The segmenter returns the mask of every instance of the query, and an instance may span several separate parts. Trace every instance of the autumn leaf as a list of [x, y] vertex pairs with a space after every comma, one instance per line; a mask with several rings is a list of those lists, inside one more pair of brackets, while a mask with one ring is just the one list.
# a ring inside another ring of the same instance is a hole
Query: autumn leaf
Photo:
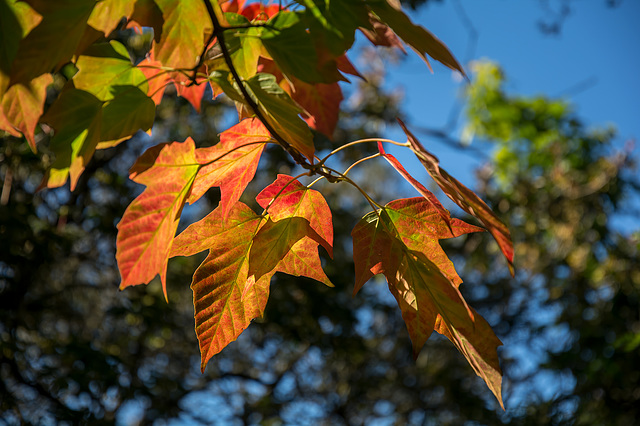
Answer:
[[116, 95], [114, 87], [134, 86], [146, 94], [148, 87], [144, 73], [131, 62], [128, 51], [124, 45], [116, 41], [111, 42], [94, 44], [81, 55], [80, 55], [76, 64], [79, 70], [73, 79], [75, 87], [93, 94], [102, 101], [112, 100]]
[[171, 256], [187, 256], [208, 249], [208, 256], [197, 269], [194, 274], [191, 288], [193, 292], [195, 315], [195, 330], [199, 341], [201, 354], [201, 369], [203, 373], [208, 361], [242, 333], [249, 325], [252, 319], [262, 315], [268, 298], [270, 279], [273, 274], [266, 275], [257, 281], [249, 278], [249, 254], [253, 239], [261, 224], [261, 218], [245, 205], [238, 202], [226, 213], [218, 207], [203, 219], [191, 225], [175, 238], [174, 245]]
[[123, 17], [128, 19], [133, 13], [136, 2], [128, 0], [102, 0], [96, 4], [88, 20], [88, 24], [97, 30], [103, 32], [105, 36], [108, 36], [117, 26], [120, 21]]
[[439, 165], [439, 161], [435, 156], [425, 149], [417, 139], [406, 127], [402, 121], [398, 120], [407, 137], [413, 151], [430, 175], [448, 197], [466, 212], [475, 217], [488, 229], [498, 244], [503, 254], [507, 260], [511, 274], [514, 274], [513, 260], [514, 254], [513, 244], [511, 240], [509, 229], [485, 203], [476, 194], [450, 175], [443, 169]]
[[25, 83], [43, 74], [51, 72], [64, 62], [71, 58], [82, 38], [87, 21], [96, 3], [95, 0], [59, 0], [54, 2], [46, 0], [29, 0], [27, 3], [42, 16], [42, 21], [20, 41], [18, 50], [12, 65], [11, 78], [12, 83]]
[[448, 225], [450, 222], [450, 214], [442, 205], [435, 195], [414, 178], [409, 173], [394, 156], [385, 152], [382, 143], [378, 141], [378, 149], [380, 153], [398, 172], [402, 176], [430, 203], [445, 221]]
[[401, 10], [399, 2], [393, 2], [389, 0], [370, 2], [370, 7], [381, 20], [386, 24], [426, 62], [431, 70], [431, 67], [428, 62], [427, 55], [440, 62], [444, 65], [453, 70], [458, 71], [465, 77], [466, 75], [462, 67], [443, 42], [424, 27], [414, 24], [405, 13]]
[[198, 163], [202, 165], [195, 179], [189, 200], [191, 204], [204, 195], [209, 188], [216, 186], [221, 187], [221, 200], [219, 206], [223, 212], [229, 212], [255, 174], [262, 153], [267, 142], [272, 140], [270, 134], [257, 118], [246, 119], [222, 133], [218, 144], [209, 148], [203, 148], [196, 150], [196, 156]]
[[36, 126], [42, 114], [46, 97], [46, 92], [47, 86], [53, 82], [53, 77], [49, 74], [44, 74], [27, 83], [19, 83], [12, 85], [2, 97], [0, 116], [4, 114], [7, 124], [12, 125], [6, 129], [14, 135], [17, 135], [11, 131], [14, 128], [20, 131], [26, 138], [32, 151], [36, 153], [35, 132]]
[[204, 46], [205, 28], [212, 26], [204, 4], [201, 0], [183, 0], [179, 1], [165, 0], [155, 0], [162, 13], [164, 21], [161, 38], [156, 47], [156, 59], [165, 66], [173, 68], [190, 68], [194, 66]]
[[[286, 219], [278, 222], [266, 221], [241, 202], [236, 202], [227, 213], [218, 207], [203, 219], [191, 225], [175, 238], [170, 257], [192, 255], [209, 249], [208, 256], [195, 272], [191, 286], [194, 296], [196, 331], [200, 345], [202, 372], [211, 358], [239, 336], [249, 325], [252, 319], [262, 315], [268, 298], [271, 277], [278, 271], [298, 276], [306, 276], [332, 286], [322, 269], [317, 254], [317, 242], [307, 237], [298, 238], [294, 228], [305, 229], [313, 233], [307, 221], [299, 217]], [[250, 271], [261, 264], [263, 270], [268, 262], [269, 271], [258, 271], [259, 279]], [[282, 238], [283, 234], [287, 234], [287, 229], [294, 232]], [[273, 248], [274, 237], [277, 242]], [[265, 248], [270, 250], [267, 256]]]
[[279, 135], [281, 136], [297, 150], [305, 156], [309, 161], [313, 163], [315, 149], [313, 143], [313, 136], [307, 124], [297, 115], [302, 112], [296, 105], [290, 97], [277, 83], [275, 76], [263, 73], [258, 73], [250, 79], [246, 81], [247, 88], [256, 99], [261, 110], [266, 115], [266, 119]]
[[322, 133], [331, 139], [335, 130], [338, 121], [340, 104], [343, 99], [342, 91], [338, 83], [324, 84], [320, 83], [316, 84], [310, 84], [293, 78], [285, 83], [287, 87], [285, 89], [290, 95], [294, 101], [298, 103], [304, 110], [304, 119], [311, 128]]
[[276, 221], [292, 217], [300, 217], [306, 219], [312, 228], [321, 238], [320, 244], [326, 249], [329, 255], [333, 258], [333, 228], [331, 211], [326, 201], [320, 192], [308, 188], [295, 179], [287, 175], [279, 174], [275, 182], [268, 186], [259, 193], [256, 198], [260, 206], [268, 210], [269, 216]]
[[148, 283], [159, 273], [166, 298], [166, 272], [167, 262], [180, 215], [200, 165], [196, 161], [194, 141], [189, 138], [184, 142], [176, 142], [161, 144], [147, 150], [136, 162], [131, 169], [130, 177], [133, 181], [146, 185], [146, 189], [128, 207], [118, 225], [117, 249], [116, 256], [121, 276], [120, 289], [135, 285]]
[[434, 329], [448, 337], [465, 357], [479, 376], [483, 378], [502, 406], [501, 389], [501, 372], [497, 355], [497, 348], [501, 343], [484, 319], [467, 305], [458, 289], [461, 282], [450, 261], [439, 245], [438, 240], [483, 230], [456, 219], [451, 219], [449, 227], [431, 204], [420, 197], [393, 201], [379, 211], [370, 213], [359, 222], [352, 232], [356, 270], [355, 294], [373, 275], [384, 274], [387, 279], [390, 290], [397, 301], [410, 334], [415, 357]]

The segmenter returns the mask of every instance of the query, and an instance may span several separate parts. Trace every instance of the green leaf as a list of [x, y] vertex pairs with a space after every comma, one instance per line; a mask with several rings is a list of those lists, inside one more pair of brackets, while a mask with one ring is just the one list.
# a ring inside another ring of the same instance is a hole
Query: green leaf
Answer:
[[50, 148], [55, 155], [55, 160], [42, 183], [50, 188], [62, 186], [70, 176], [71, 191], [74, 189], [80, 175], [93, 154], [100, 138], [102, 119], [102, 102], [92, 94], [78, 89], [72, 89], [62, 93], [43, 118], [43, 121], [48, 123], [55, 129], [55, 133], [50, 143]]
[[278, 84], [275, 77], [270, 74], [260, 73], [246, 81], [246, 86], [255, 99], [268, 122], [275, 130], [282, 137], [296, 149], [308, 158], [310, 162], [313, 162], [313, 156], [315, 151], [313, 143], [313, 136], [307, 124], [298, 115], [301, 111], [299, 107], [295, 104], [289, 96]]
[[194, 66], [204, 47], [205, 30], [212, 27], [205, 5], [202, 0], [156, 0], [157, 5], [161, 9], [164, 20], [161, 39], [155, 47], [156, 59], [166, 66], [174, 68], [190, 68]]
[[404, 42], [408, 44], [428, 63], [427, 55], [453, 70], [459, 71], [464, 77], [466, 75], [462, 67], [442, 41], [426, 29], [413, 23], [405, 13], [401, 10], [399, 6], [391, 5], [389, 0], [376, 0], [368, 3], [373, 11], [377, 14], [379, 18], [391, 28]]
[[307, 30], [308, 26], [305, 14], [294, 12], [280, 12], [268, 21], [262, 32], [261, 40], [270, 55], [285, 75], [292, 76], [308, 83], [331, 83], [344, 79], [338, 71], [335, 62], [333, 68], [323, 66], [316, 51], [316, 46], [311, 35]]
[[79, 57], [76, 65], [79, 70], [73, 79], [75, 87], [91, 93], [101, 100], [108, 101], [114, 98], [114, 86], [132, 86], [146, 93], [148, 89], [146, 78], [143, 72], [132, 64], [125, 46], [115, 40], [108, 43], [94, 44]]
[[95, 0], [29, 0], [28, 2], [42, 17], [42, 21], [20, 42], [18, 51], [12, 66], [11, 83], [26, 82], [42, 74], [51, 72], [70, 59], [80, 42], [85, 30], [87, 21], [96, 3]]
[[100, 0], [96, 5], [88, 20], [88, 24], [97, 30], [103, 32], [105, 36], [108, 36], [116, 27], [123, 17], [128, 19], [133, 13], [136, 2], [129, 0]]

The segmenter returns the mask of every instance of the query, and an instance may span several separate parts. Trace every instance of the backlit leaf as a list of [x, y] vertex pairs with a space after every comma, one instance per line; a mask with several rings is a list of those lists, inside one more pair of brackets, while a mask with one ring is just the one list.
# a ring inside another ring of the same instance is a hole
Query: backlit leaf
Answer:
[[322, 239], [321, 244], [327, 251], [329, 255], [333, 258], [333, 227], [331, 211], [326, 201], [320, 192], [308, 188], [288, 175], [279, 174], [276, 181], [260, 192], [256, 198], [261, 207], [268, 208], [269, 215], [275, 222], [290, 217], [301, 217], [307, 219], [311, 227]]
[[311, 128], [316, 130], [331, 138], [335, 130], [339, 116], [340, 104], [343, 99], [342, 91], [338, 83], [324, 84], [320, 83], [316, 84], [310, 84], [293, 78], [290, 83], [286, 81], [280, 83], [285, 85], [287, 91], [295, 102], [297, 102], [304, 110], [304, 119]]
[[176, 142], [161, 144], [147, 150], [132, 167], [130, 178], [136, 182], [146, 185], [146, 189], [128, 207], [118, 225], [117, 250], [116, 257], [121, 276], [121, 289], [134, 285], [149, 283], [159, 273], [166, 298], [166, 266], [181, 212], [199, 167], [195, 155], [195, 144], [189, 137], [184, 143]]
[[507, 261], [512, 275], [514, 274], [513, 265], [514, 252], [509, 229], [485, 203], [476, 194], [447, 173], [444, 169], [440, 168], [438, 159], [432, 154], [426, 150], [413, 134], [411, 134], [404, 124], [399, 120], [400, 124], [406, 135], [413, 151], [430, 175], [448, 197], [466, 212], [475, 217], [485, 226], [495, 239]]
[[434, 194], [423, 186], [420, 182], [413, 178], [397, 159], [392, 155], [385, 152], [382, 143], [378, 141], [378, 148], [380, 153], [396, 170], [400, 174], [431, 204], [445, 221], [446, 223], [450, 223], [450, 213], [442, 206], [440, 202]]
[[428, 65], [427, 55], [453, 70], [459, 71], [462, 75], [466, 75], [462, 67], [442, 41], [425, 28], [414, 24], [404, 12], [400, 9], [399, 2], [397, 6], [390, 4], [389, 0], [371, 2], [370, 7], [381, 19], [385, 23], [406, 43], [410, 45]]
[[62, 186], [70, 177], [70, 186], [73, 191], [80, 175], [93, 154], [100, 139], [102, 120], [102, 109], [103, 103], [92, 94], [78, 89], [72, 89], [62, 93], [56, 101], [50, 108], [42, 120], [54, 127], [55, 133], [50, 142], [50, 148], [55, 155], [55, 160], [43, 180], [42, 185], [52, 188]]
[[87, 21], [96, 3], [95, 0], [59, 0], [55, 1], [41, 0], [29, 0], [28, 2], [42, 17], [42, 21], [20, 42], [18, 51], [12, 65], [11, 78], [12, 83], [26, 82], [40, 75], [51, 72], [64, 62], [68, 61], [75, 51], [83, 36]]
[[205, 194], [207, 190], [213, 186], [220, 186], [221, 192], [220, 210], [227, 213], [240, 197], [245, 188], [253, 178], [266, 142], [271, 140], [270, 134], [258, 119], [252, 118], [244, 120], [220, 134], [220, 141], [215, 147], [196, 149], [196, 156], [198, 163], [202, 165], [195, 179], [189, 200], [191, 204]]
[[304, 237], [308, 237], [319, 243], [323, 240], [311, 227], [308, 220], [295, 216], [282, 219], [275, 222], [270, 219], [267, 222], [258, 232], [254, 238], [250, 253], [249, 276], [254, 276], [258, 280], [271, 271], [278, 265], [291, 250], [294, 245]]
[[96, 5], [88, 20], [88, 24], [95, 29], [103, 32], [106, 37], [116, 28], [122, 17], [129, 19], [128, 18], [132, 15], [136, 2], [129, 0], [100, 0]]
[[166, 66], [174, 68], [190, 68], [194, 66], [204, 46], [205, 29], [211, 26], [211, 22], [204, 4], [202, 0], [183, 0], [179, 1], [167, 0], [155, 0], [162, 13], [164, 20], [161, 38], [156, 47], [156, 59]]
[[191, 225], [175, 238], [172, 256], [193, 254], [208, 248], [210, 253], [195, 272], [191, 286], [193, 292], [195, 315], [195, 327], [200, 346], [201, 356], [201, 368], [203, 372], [208, 361], [242, 333], [249, 325], [252, 319], [262, 315], [268, 298], [270, 279], [273, 273], [266, 275], [256, 282], [248, 277], [249, 255], [253, 238], [261, 224], [261, 218], [242, 203], [235, 203], [228, 214], [217, 208], [203, 219]]
[[94, 44], [79, 57], [76, 65], [79, 70], [73, 79], [75, 87], [91, 93], [101, 100], [108, 101], [115, 97], [114, 87], [121, 86], [132, 86], [146, 93], [148, 89], [146, 78], [143, 72], [132, 64], [125, 46], [115, 40], [108, 43]]
[[408, 329], [416, 356], [434, 329], [449, 338], [468, 361], [474, 370], [487, 384], [502, 406], [501, 387], [501, 372], [496, 349], [501, 343], [485, 320], [467, 305], [457, 287], [462, 283], [437, 241], [481, 229], [453, 219], [449, 227], [429, 203], [420, 198], [393, 201], [379, 211], [370, 213], [363, 218], [353, 230], [354, 258], [356, 269], [356, 284], [354, 292], [358, 291], [364, 283], [376, 274], [385, 274], [391, 292], [397, 301]]
[[301, 111], [295, 104], [289, 96], [278, 84], [274, 76], [270, 74], [259, 73], [250, 79], [246, 81], [247, 87], [258, 102], [260, 108], [266, 116], [267, 121], [276, 131], [282, 137], [297, 150], [308, 158], [312, 163], [315, 150], [313, 143], [313, 136], [308, 126], [298, 115]]
[[46, 87], [54, 81], [50, 74], [44, 74], [28, 83], [20, 83], [12, 85], [2, 97], [1, 109], [0, 115], [4, 115], [8, 123], [14, 128], [20, 131], [26, 138], [33, 152], [36, 152], [36, 147], [34, 134], [36, 126], [42, 114], [46, 95]]

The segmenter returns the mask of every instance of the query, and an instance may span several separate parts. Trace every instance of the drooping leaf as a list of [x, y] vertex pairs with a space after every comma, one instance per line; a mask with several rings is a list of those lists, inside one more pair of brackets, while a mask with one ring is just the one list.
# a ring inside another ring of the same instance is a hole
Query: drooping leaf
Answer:
[[156, 59], [166, 66], [173, 68], [192, 68], [197, 62], [197, 58], [202, 52], [204, 45], [205, 30], [212, 25], [204, 4], [201, 0], [183, 0], [179, 1], [167, 0], [155, 0], [161, 11], [164, 21], [161, 38], [156, 47]]
[[380, 21], [377, 17], [370, 13], [369, 18], [372, 29], [360, 28], [363, 33], [374, 45], [379, 46], [394, 47], [399, 49], [406, 54], [406, 51], [402, 42], [389, 26]]
[[318, 242], [308, 237], [304, 237], [293, 245], [290, 250], [281, 261], [277, 267], [277, 271], [296, 276], [304, 276], [320, 282], [330, 287], [335, 287], [324, 272], [318, 252]]
[[221, 200], [219, 206], [222, 212], [229, 212], [232, 206], [239, 200], [242, 193], [248, 184], [253, 178], [266, 142], [272, 140], [270, 134], [258, 119], [252, 118], [243, 121], [222, 133], [218, 144], [210, 148], [203, 148], [196, 150], [196, 156], [198, 163], [202, 165], [195, 179], [189, 200], [191, 204], [205, 194], [207, 190], [213, 186], [219, 186], [221, 190]]
[[465, 357], [477, 375], [483, 379], [498, 401], [504, 411], [504, 404], [502, 398], [502, 373], [497, 352], [497, 348], [503, 344], [495, 334], [486, 320], [471, 308], [475, 318], [472, 330], [461, 326], [456, 328], [450, 327], [443, 321], [441, 317], [436, 320], [435, 330], [448, 338]]
[[34, 153], [36, 152], [35, 133], [36, 126], [42, 114], [46, 95], [46, 87], [53, 82], [53, 77], [49, 74], [43, 74], [30, 82], [14, 84], [2, 95], [2, 99], [0, 115], [4, 116], [8, 124], [22, 133], [28, 141], [29, 145]]
[[308, 126], [298, 115], [301, 111], [292, 100], [289, 96], [278, 84], [274, 76], [270, 74], [260, 73], [246, 81], [247, 87], [255, 98], [270, 125], [273, 126], [277, 133], [281, 136], [297, 150], [313, 162], [313, 156], [315, 151], [313, 143], [313, 136]]
[[467, 233], [476, 232], [484, 232], [485, 229], [467, 223], [456, 218], [443, 218], [440, 212], [428, 201], [423, 198], [410, 198], [392, 201], [385, 206], [385, 210], [395, 227], [401, 240], [410, 250], [419, 251], [438, 267], [442, 274], [446, 276], [454, 285], [459, 286], [462, 281], [456, 272], [453, 264], [441, 247], [437, 240], [457, 237]]
[[88, 24], [95, 29], [103, 32], [105, 36], [108, 36], [116, 27], [123, 17], [128, 19], [133, 13], [136, 2], [129, 0], [100, 0], [96, 5], [88, 20]]
[[209, 248], [209, 254], [195, 272], [191, 287], [194, 295], [195, 327], [200, 346], [201, 356], [201, 369], [203, 373], [208, 361], [242, 333], [249, 325], [252, 319], [262, 315], [268, 298], [270, 279], [273, 273], [266, 275], [256, 282], [248, 276], [249, 262], [249, 254], [254, 236], [260, 227], [262, 219], [242, 203], [235, 203], [228, 213], [224, 213], [219, 207], [200, 221], [191, 225], [175, 238], [172, 256], [193, 254]]
[[377, 274], [385, 274], [391, 292], [397, 301], [410, 334], [415, 357], [434, 329], [448, 337], [465, 357], [479, 376], [483, 378], [502, 406], [501, 387], [501, 373], [496, 349], [501, 343], [485, 320], [467, 305], [457, 287], [461, 282], [436, 240], [479, 230], [481, 229], [455, 220], [450, 228], [428, 202], [419, 198], [393, 201], [379, 211], [368, 214], [358, 223], [352, 232], [356, 270], [356, 284], [354, 292], [358, 291], [366, 281]]
[[54, 127], [55, 133], [50, 142], [50, 148], [55, 155], [55, 160], [46, 175], [41, 186], [52, 188], [62, 186], [69, 177], [71, 190], [74, 189], [80, 175], [93, 154], [100, 139], [102, 120], [102, 109], [103, 103], [92, 94], [78, 89], [72, 89], [62, 93], [45, 115], [42, 120]]
[[405, 13], [401, 10], [399, 2], [387, 0], [369, 2], [371, 8], [384, 24], [385, 23], [406, 43], [411, 46], [428, 65], [427, 55], [453, 70], [459, 71], [464, 77], [466, 75], [462, 67], [442, 41], [440, 40], [429, 31], [421, 26], [414, 24]]
[[11, 83], [27, 82], [43, 74], [51, 72], [64, 62], [68, 61], [75, 51], [83, 36], [87, 21], [96, 3], [95, 0], [60, 0], [56, 1], [40, 0], [29, 0], [28, 2], [42, 17], [42, 21], [20, 41], [18, 51], [12, 65], [11, 74]]
[[316, 47], [311, 34], [307, 31], [308, 23], [304, 13], [283, 11], [277, 14], [268, 21], [261, 34], [261, 40], [269, 54], [285, 75], [297, 78], [308, 83], [332, 83], [343, 79], [338, 71], [335, 62], [333, 67], [323, 64], [317, 53]]
[[324, 84], [320, 83], [312, 85], [293, 78], [290, 83], [285, 80], [281, 83], [292, 98], [296, 102], [304, 109], [304, 119], [311, 128], [316, 130], [331, 138], [335, 130], [338, 121], [340, 104], [343, 99], [342, 91], [338, 83]]
[[[244, 79], [248, 79], [257, 73], [258, 60], [263, 50], [263, 46], [260, 37], [263, 30], [259, 27], [250, 27], [250, 21], [244, 16], [238, 14], [226, 13], [225, 16], [230, 25], [239, 27], [244, 26], [248, 28], [239, 28], [225, 32], [225, 40], [226, 46], [230, 54], [232, 62], [239, 76]], [[206, 62], [211, 71], [215, 69], [228, 70], [227, 65], [218, 46], [215, 50], [216, 54], [215, 58]]]
[[466, 212], [475, 217], [485, 226], [492, 235], [500, 248], [508, 263], [511, 274], [514, 275], [513, 262], [514, 252], [509, 229], [485, 203], [476, 194], [450, 175], [443, 169], [439, 165], [439, 161], [435, 156], [425, 149], [415, 136], [410, 132], [403, 123], [399, 120], [401, 126], [407, 137], [413, 151], [430, 175], [448, 197]]
[[117, 86], [112, 88], [113, 99], [104, 102], [85, 90], [71, 89], [64, 91], [43, 117], [42, 121], [52, 126], [56, 132], [49, 145], [56, 158], [45, 178], [42, 185], [51, 188], [62, 186], [69, 176], [72, 190], [74, 189], [80, 175], [96, 149], [113, 146], [135, 134], [139, 129], [148, 130], [153, 123], [155, 112], [154, 102], [138, 89], [130, 86]]
[[256, 199], [261, 207], [268, 208], [269, 215], [275, 222], [286, 218], [297, 217], [307, 219], [311, 227], [322, 239], [320, 243], [327, 251], [329, 255], [333, 258], [333, 227], [331, 211], [326, 201], [320, 192], [308, 188], [295, 179], [287, 175], [279, 174], [275, 182], [265, 188], [257, 195]]
[[383, 273], [387, 279], [390, 291], [397, 300], [413, 344], [414, 356], [416, 356], [434, 329], [437, 316], [441, 315], [447, 323], [456, 326], [472, 326], [473, 317], [470, 310], [456, 286], [420, 251], [412, 250], [404, 244], [392, 220], [387, 213], [385, 208], [377, 213], [373, 212], [364, 217], [356, 226], [353, 231], [354, 260], [356, 265], [356, 288], [360, 288], [373, 275]]
[[310, 238], [320, 244], [323, 239], [311, 228], [309, 221], [303, 218], [294, 216], [285, 218], [274, 222], [271, 218], [265, 223], [254, 237], [250, 252], [249, 273], [249, 277], [254, 276], [257, 281], [277, 267], [277, 266], [291, 250], [296, 243], [305, 237]]
[[115, 40], [110, 42], [94, 44], [79, 57], [76, 65], [79, 70], [73, 79], [75, 87], [91, 93], [101, 100], [106, 101], [112, 100], [115, 96], [114, 87], [131, 86], [147, 94], [148, 86], [144, 73], [138, 68], [132, 64], [125, 46]]
[[450, 222], [450, 214], [441, 204], [435, 195], [409, 174], [409, 173], [394, 156], [385, 152], [382, 143], [378, 141], [378, 148], [380, 153], [396, 170], [400, 174], [431, 204], [445, 221], [448, 225]]
[[129, 286], [148, 283], [159, 273], [166, 298], [166, 272], [167, 262], [180, 215], [200, 165], [196, 161], [194, 141], [189, 138], [184, 142], [176, 142], [161, 144], [147, 150], [136, 162], [131, 169], [130, 178], [136, 182], [146, 185], [146, 189], [127, 208], [118, 226], [117, 248], [116, 257], [121, 276], [121, 290]]
[[26, 3], [15, 0], [5, 0], [0, 3], [0, 40], [3, 40], [0, 44], [0, 97], [9, 87], [11, 67], [18, 51], [20, 42], [34, 27], [40, 23], [42, 17], [36, 12]]

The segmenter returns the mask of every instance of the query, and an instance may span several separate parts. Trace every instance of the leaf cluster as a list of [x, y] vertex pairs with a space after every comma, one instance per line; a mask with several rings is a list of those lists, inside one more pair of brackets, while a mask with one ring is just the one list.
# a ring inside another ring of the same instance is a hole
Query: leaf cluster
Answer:
[[[373, 209], [353, 229], [353, 253], [356, 266], [356, 293], [372, 276], [383, 273], [399, 306], [417, 354], [434, 329], [450, 339], [503, 405], [497, 348], [501, 343], [484, 319], [467, 304], [458, 288], [461, 280], [437, 241], [481, 230], [452, 217], [433, 194], [409, 174], [395, 157], [385, 152], [383, 142], [403, 146], [412, 151], [445, 194], [470, 215], [477, 217], [495, 238], [513, 273], [513, 248], [507, 227], [478, 196], [450, 175], [400, 121], [408, 142], [400, 143], [377, 138], [335, 142], [336, 147], [320, 159], [313, 141], [318, 134], [333, 138], [342, 94], [339, 82], [348, 80], [346, 75], [361, 76], [344, 54], [353, 46], [356, 31], [361, 31], [374, 45], [402, 48], [406, 43], [429, 65], [428, 56], [465, 75], [463, 68], [440, 40], [410, 19], [395, 0], [339, 2], [304, 0], [285, 7], [240, 1], [221, 2], [205, 0], [71, 1], [55, 2], [2, 0], [3, 43], [0, 67], [0, 128], [15, 136], [23, 134], [34, 153], [37, 149], [38, 123], [50, 138], [48, 148], [55, 158], [42, 181], [42, 188], [58, 188], [68, 181], [73, 191], [96, 151], [120, 145], [140, 131], [151, 132], [157, 107], [168, 84], [200, 111], [203, 96], [210, 93], [214, 99], [224, 94], [236, 107], [240, 122], [221, 133], [218, 145], [198, 148], [193, 139], [162, 143], [147, 150], [130, 168], [129, 178], [146, 188], [128, 207], [119, 221], [116, 257], [121, 277], [120, 289], [150, 282], [159, 274], [166, 297], [168, 258], [209, 252], [192, 277], [196, 330], [200, 346], [202, 371], [211, 358], [239, 336], [266, 308], [271, 278], [276, 272], [307, 277], [332, 286], [322, 267], [317, 246], [333, 256], [333, 223], [331, 209], [320, 192], [310, 187], [320, 181], [349, 185], [359, 191]], [[360, 163], [381, 156], [416, 188], [423, 197], [393, 201], [382, 207], [348, 173]], [[297, 176], [279, 175], [255, 197], [262, 210], [260, 215], [239, 200], [257, 171], [259, 160], [267, 144], [279, 146], [302, 171]], [[214, 210], [176, 236], [184, 205], [196, 203], [212, 186], [221, 189], [220, 203]], [[113, 34], [120, 26], [154, 34], [149, 51], [143, 60], [132, 60], [129, 51]], [[378, 153], [356, 161], [342, 172], [330, 164], [350, 147], [377, 142]], [[50, 106], [47, 102], [47, 88], [54, 80], [59, 86]], [[318, 178], [305, 186], [301, 180], [304, 176]], [[63, 42], [56, 36], [64, 30]]]

